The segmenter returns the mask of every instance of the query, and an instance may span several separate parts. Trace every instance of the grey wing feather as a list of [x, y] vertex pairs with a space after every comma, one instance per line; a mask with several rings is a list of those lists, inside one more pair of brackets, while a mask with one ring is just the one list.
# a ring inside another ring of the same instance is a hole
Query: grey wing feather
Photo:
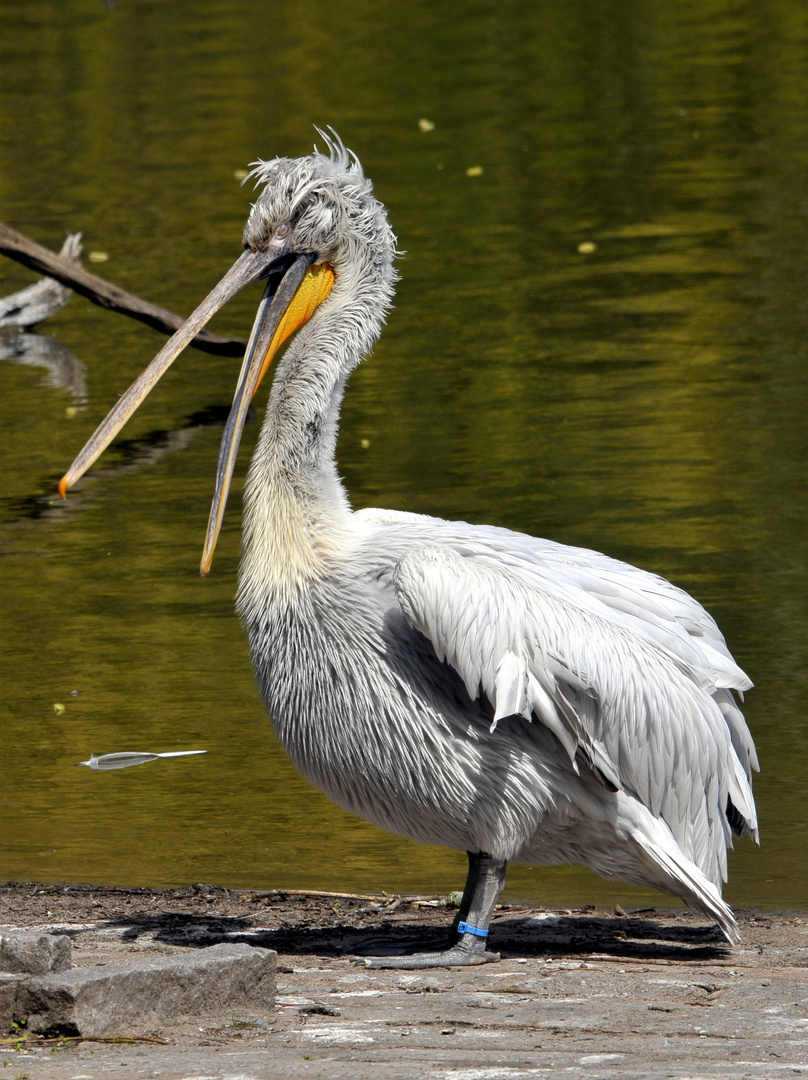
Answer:
[[[553, 732], [575, 772], [583, 762], [604, 786], [627, 789], [669, 825], [682, 849], [713, 882], [726, 877], [726, 847], [732, 838], [726, 812], [729, 800], [744, 820], [745, 831], [755, 832], [754, 802], [748, 780], [751, 738], [725, 683], [736, 665], [723, 657], [718, 674], [711, 669], [708, 656], [680, 634], [670, 608], [679, 606], [686, 619], [712, 633], [710, 619], [695, 602], [666, 583], [640, 592], [639, 616], [584, 590], [580, 580], [597, 575], [569, 557], [576, 549], [551, 550], [549, 562], [559, 564], [562, 551], [572, 584], [536, 558], [514, 557], [513, 533], [507, 551], [485, 544], [475, 529], [476, 551], [461, 543], [413, 547], [398, 560], [392, 580], [403, 612], [410, 624], [430, 639], [438, 655], [459, 673], [473, 699], [483, 692], [494, 707], [493, 727], [507, 715], [545, 724]], [[620, 591], [614, 581], [602, 590], [606, 596]], [[652, 576], [637, 570], [637, 585]], [[623, 565], [601, 557], [609, 570]]]
[[752, 737], [730, 691], [741, 693], [753, 686], [749, 677], [737, 666], [715, 621], [693, 597], [664, 578], [592, 550], [573, 547], [491, 526], [478, 526], [416, 514], [367, 508], [356, 515], [360, 519], [394, 532], [399, 525], [411, 536], [420, 531], [423, 544], [449, 545], [458, 553], [487, 559], [528, 586], [631, 633], [673, 656], [705, 690], [712, 693], [724, 714], [735, 749], [748, 779], [759, 766]]

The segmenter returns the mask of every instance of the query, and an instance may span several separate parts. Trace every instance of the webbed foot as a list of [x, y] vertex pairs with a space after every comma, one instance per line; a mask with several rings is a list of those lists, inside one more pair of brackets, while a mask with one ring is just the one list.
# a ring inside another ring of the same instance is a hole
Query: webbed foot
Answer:
[[367, 957], [361, 959], [367, 968], [379, 968], [409, 970], [463, 966], [476, 966], [488, 963], [497, 962], [501, 959], [499, 953], [487, 951], [484, 940], [471, 934], [464, 934], [458, 942], [450, 948], [435, 952], [419, 952], [408, 955]]

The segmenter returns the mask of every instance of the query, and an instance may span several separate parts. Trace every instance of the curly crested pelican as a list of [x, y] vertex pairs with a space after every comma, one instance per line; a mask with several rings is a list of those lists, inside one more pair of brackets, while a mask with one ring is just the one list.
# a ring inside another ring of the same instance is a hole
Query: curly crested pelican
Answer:
[[508, 531], [390, 510], [352, 510], [336, 471], [334, 454], [341, 398], [349, 375], [377, 340], [395, 288], [395, 237], [358, 161], [336, 138], [325, 137], [328, 153], [256, 163], [251, 176], [264, 187], [246, 222], [242, 256], [104, 420], [60, 483], [61, 494], [96, 460], [160, 375], [201, 326], [243, 285], [267, 279], [223, 437], [201, 573], [208, 573], [249, 402], [281, 343], [298, 330], [279, 362], [246, 486], [237, 607], [247, 633], [256, 677], [278, 737], [297, 768], [343, 809], [408, 838], [467, 851], [470, 865], [461, 906], [445, 951], [369, 960], [373, 966], [421, 967], [480, 963], [498, 957], [485, 949], [489, 924], [510, 861], [551, 864], [581, 862], [603, 876], [666, 890], [709, 915], [731, 941], [737, 938], [734, 916], [720, 894], [733, 835], [758, 835], [750, 773], [758, 767], [752, 738], [733, 695], [750, 687], [711, 616], [686, 593], [661, 578], [598, 553]]

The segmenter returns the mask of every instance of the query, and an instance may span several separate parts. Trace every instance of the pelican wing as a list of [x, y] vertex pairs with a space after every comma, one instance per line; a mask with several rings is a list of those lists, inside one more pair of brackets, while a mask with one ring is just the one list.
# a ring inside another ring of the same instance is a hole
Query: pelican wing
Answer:
[[590, 549], [573, 547], [491, 526], [470, 525], [423, 515], [383, 509], [364, 509], [355, 515], [360, 522], [383, 529], [388, 543], [396, 543], [395, 536], [420, 537], [422, 544], [448, 545], [459, 553], [487, 559], [519, 581], [583, 615], [592, 616], [633, 635], [671, 656], [711, 695], [724, 716], [736, 754], [748, 780], [759, 765], [752, 738], [732, 691], [742, 694], [753, 684], [734, 660], [714, 619], [692, 596], [663, 578]]
[[[610, 615], [666, 649], [694, 670], [701, 670], [705, 684], [744, 691], [752, 686], [751, 681], [735, 662], [717, 625], [707, 611], [687, 593], [661, 577], [588, 549], [575, 548], [543, 541], [539, 560], [532, 565], [532, 572], [546, 582], [555, 580], [566, 594], [574, 588], [579, 598], [586, 597], [592, 611]], [[523, 562], [522, 552], [515, 552], [515, 563]]]
[[745, 769], [734, 749], [731, 711], [722, 695], [732, 697], [713, 682], [700, 652], [691, 663], [642, 627], [649, 616], [602, 614], [598, 600], [579, 587], [563, 587], [554, 573], [545, 584], [541, 563], [513, 557], [513, 546], [503, 550], [425, 544], [410, 549], [398, 560], [392, 581], [405, 618], [431, 641], [439, 658], [455, 668], [473, 699], [484, 694], [494, 708], [492, 731], [505, 716], [544, 724], [558, 738], [559, 748], [577, 772], [586, 765], [603, 786], [624, 789], [667, 823], [685, 854], [714, 882], [726, 877], [726, 845], [731, 842], [730, 816], [734, 807], [750, 832], [756, 828], [754, 804]]

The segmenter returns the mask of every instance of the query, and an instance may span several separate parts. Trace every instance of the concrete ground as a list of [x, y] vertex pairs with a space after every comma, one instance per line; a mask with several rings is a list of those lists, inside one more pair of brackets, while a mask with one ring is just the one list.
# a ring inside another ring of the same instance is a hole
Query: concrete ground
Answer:
[[435, 900], [280, 893], [235, 893], [204, 886], [170, 892], [11, 884], [0, 887], [0, 926], [64, 932], [72, 936], [74, 964], [89, 965], [196, 949], [220, 942], [246, 942], [278, 950], [277, 1007], [257, 1020], [247, 1001], [241, 1010], [103, 1040], [36, 1038], [20, 1030], [0, 1044], [0, 1080], [95, 1080], [102, 1077], [162, 1077], [168, 1080], [262, 1080], [268, 1078], [343, 1080], [527, 1080], [534, 1078], [761, 1080], [808, 1074], [808, 915], [739, 913], [742, 945], [729, 949], [700, 917], [682, 912], [549, 912], [512, 904], [496, 912], [490, 945], [503, 953], [501, 962], [474, 968], [408, 972], [367, 969], [355, 955], [382, 943], [401, 947], [420, 938], [437, 939], [453, 914]]

